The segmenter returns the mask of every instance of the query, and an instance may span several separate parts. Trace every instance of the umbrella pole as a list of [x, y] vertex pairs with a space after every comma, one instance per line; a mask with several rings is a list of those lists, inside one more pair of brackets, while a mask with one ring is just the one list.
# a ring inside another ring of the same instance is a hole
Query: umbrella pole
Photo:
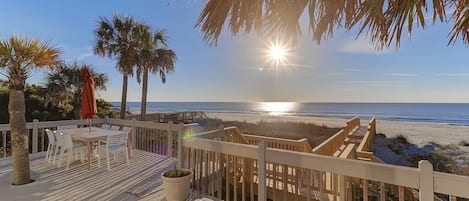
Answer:
[[91, 119], [89, 119], [89, 132], [91, 132]]

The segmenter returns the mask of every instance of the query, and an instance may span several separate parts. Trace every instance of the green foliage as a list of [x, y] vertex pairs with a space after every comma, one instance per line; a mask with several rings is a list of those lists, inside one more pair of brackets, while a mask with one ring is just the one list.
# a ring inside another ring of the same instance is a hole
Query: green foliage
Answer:
[[97, 107], [98, 109], [97, 116], [101, 118], [107, 117], [112, 118], [119, 118], [119, 111], [118, 111], [115, 109], [113, 109], [113, 105], [110, 103], [102, 99], [97, 99]]
[[396, 137], [397, 141], [398, 139], [400, 143], [405, 144], [410, 144], [408, 141], [406, 136], [402, 135], [397, 135]]
[[[64, 104], [60, 106], [51, 104], [47, 104], [46, 98], [48, 92], [46, 88], [41, 86], [35, 85], [26, 85], [25, 90], [26, 121], [30, 122], [37, 118], [40, 121], [52, 121], [57, 120], [72, 119], [74, 118], [73, 107], [71, 104]], [[7, 87], [2, 87], [0, 83], [0, 100], [1, 104], [0, 105], [0, 124], [8, 124], [9, 122], [8, 106], [9, 98], [9, 93]], [[118, 117], [118, 112], [112, 108], [112, 104], [107, 102], [102, 99], [98, 99], [97, 102], [98, 111], [97, 116], [99, 117], [103, 117], [107, 116], [111, 118], [115, 118]], [[5, 81], [0, 80], [1, 84]]]
[[178, 169], [174, 163], [174, 168], [165, 172], [163, 175], [165, 177], [175, 178], [179, 177], [183, 177], [191, 174], [191, 171], [184, 169]]
[[80, 118], [81, 99], [82, 95], [83, 82], [81, 74], [83, 68], [87, 66], [93, 77], [96, 90], [105, 90], [108, 79], [106, 75], [95, 71], [87, 65], [78, 65], [76, 62], [71, 64], [64, 64], [59, 67], [56, 71], [49, 73], [46, 77], [46, 87], [47, 89], [46, 104], [50, 104], [58, 106], [63, 108], [68, 111], [73, 110], [75, 120]]

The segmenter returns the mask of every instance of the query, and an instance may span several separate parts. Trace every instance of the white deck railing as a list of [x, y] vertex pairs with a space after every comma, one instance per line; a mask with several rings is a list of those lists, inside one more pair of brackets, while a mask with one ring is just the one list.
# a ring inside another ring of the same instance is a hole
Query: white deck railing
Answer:
[[[377, 197], [383, 199], [404, 200], [414, 196], [403, 189], [408, 188], [416, 189], [419, 193], [419, 198], [424, 201], [432, 200], [435, 193], [449, 195], [448, 199], [454, 200], [458, 197], [469, 198], [469, 177], [443, 173], [433, 171], [431, 164], [426, 161], [421, 161], [418, 168], [404, 167], [347, 159], [357, 153], [355, 144], [349, 144], [339, 158], [267, 147], [267, 143], [263, 140], [257, 145], [251, 145], [201, 138], [204, 134], [196, 134], [191, 138], [183, 138], [183, 129], [188, 128], [197, 128], [196, 125], [164, 124], [131, 120], [107, 119], [94, 119], [91, 124], [96, 125], [105, 123], [109, 124], [132, 127], [131, 143], [134, 148], [170, 156], [178, 156], [178, 165], [189, 168], [194, 171], [192, 188], [204, 193], [227, 200], [264, 200], [268, 199], [279, 200], [348, 200], [352, 198], [360, 198], [366, 200], [370, 197]], [[46, 146], [46, 136], [43, 131], [46, 127], [53, 129], [61, 125], [87, 125], [87, 121], [80, 120], [33, 122], [27, 124], [32, 144], [31, 153], [43, 151]], [[8, 147], [9, 133], [9, 125], [0, 125], [1, 147]], [[227, 140], [238, 141], [243, 138], [226, 136], [225, 129], [206, 134], [225, 136]]]
[[[256, 145], [241, 144], [207, 139], [194, 138], [189, 141], [183, 141], [183, 166], [191, 169], [195, 172], [192, 187], [200, 191], [225, 200], [253, 200], [257, 198], [261, 200], [271, 199], [276, 200], [348, 200], [358, 198], [366, 201], [370, 197], [375, 197], [380, 199], [405, 200], [415, 196], [403, 189], [410, 188], [419, 191], [418, 199], [424, 201], [433, 200], [435, 193], [450, 195], [449, 200], [458, 197], [469, 198], [469, 177], [442, 173], [433, 171], [432, 165], [427, 161], [420, 161], [418, 168], [405, 167], [347, 159], [350, 154], [355, 154], [356, 148], [354, 144], [349, 145], [339, 158], [309, 153], [305, 153], [271, 148], [267, 148], [264, 141]], [[221, 189], [223, 185], [225, 189]]]
[[[176, 157], [178, 152], [178, 145], [177, 140], [181, 140], [183, 131], [185, 127], [195, 126], [194, 125], [190, 125], [163, 123], [157, 123], [132, 120], [126, 120], [106, 118], [102, 118], [100, 119], [92, 119], [91, 125], [96, 126], [103, 124], [132, 127], [131, 144], [132, 148], [169, 156]], [[46, 151], [48, 142], [47, 137], [45, 133], [45, 129], [57, 130], [57, 126], [69, 125], [88, 126], [89, 122], [84, 120], [45, 121], [45, 122], [34, 121], [27, 123], [27, 128], [29, 136], [30, 148], [30, 153], [34, 153]], [[0, 124], [0, 160], [11, 156], [11, 137], [9, 124]]]

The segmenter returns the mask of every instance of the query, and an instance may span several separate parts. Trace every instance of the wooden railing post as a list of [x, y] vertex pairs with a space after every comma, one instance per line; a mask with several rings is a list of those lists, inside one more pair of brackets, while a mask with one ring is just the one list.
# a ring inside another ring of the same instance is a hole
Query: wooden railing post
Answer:
[[33, 121], [33, 125], [32, 142], [32, 153], [37, 153], [38, 151], [38, 119], [34, 119]]
[[431, 163], [425, 160], [419, 161], [419, 200], [425, 201], [428, 200], [433, 200], [434, 198], [434, 188], [433, 171], [433, 167]]
[[258, 199], [259, 201], [263, 201], [267, 200], [266, 193], [267, 195], [266, 182], [266, 175], [265, 170], [266, 166], [265, 155], [266, 144], [264, 140], [262, 140], [258, 145], [258, 158], [259, 156], [258, 163], [258, 178], [259, 176], [258, 183]]
[[178, 136], [177, 134], [178, 139], [177, 150], [177, 166], [178, 168], [182, 168], [183, 152], [183, 130], [184, 124], [180, 122], [178, 130]]

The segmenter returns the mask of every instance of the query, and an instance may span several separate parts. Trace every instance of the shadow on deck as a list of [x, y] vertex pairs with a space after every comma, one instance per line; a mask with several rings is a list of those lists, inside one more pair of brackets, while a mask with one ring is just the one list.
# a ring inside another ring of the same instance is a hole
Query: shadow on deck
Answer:
[[6, 160], [0, 161], [0, 200], [19, 201], [30, 201], [43, 200], [41, 201], [86, 200], [164, 200], [164, 196], [160, 174], [164, 171], [174, 167], [175, 159], [173, 158], [139, 150], [133, 150], [133, 155], [128, 166], [122, 156], [118, 162], [111, 162], [112, 171], [107, 171], [106, 166], [106, 162], [102, 160], [102, 166], [98, 169], [94, 160], [92, 169], [88, 170], [86, 164], [82, 164], [78, 161], [71, 164], [69, 171], [65, 171], [65, 167], [58, 168], [53, 163], [47, 163], [44, 159], [44, 153], [34, 154], [30, 155], [31, 178], [37, 181], [33, 183], [21, 186], [11, 186], [12, 176], [12, 169], [11, 160]]

